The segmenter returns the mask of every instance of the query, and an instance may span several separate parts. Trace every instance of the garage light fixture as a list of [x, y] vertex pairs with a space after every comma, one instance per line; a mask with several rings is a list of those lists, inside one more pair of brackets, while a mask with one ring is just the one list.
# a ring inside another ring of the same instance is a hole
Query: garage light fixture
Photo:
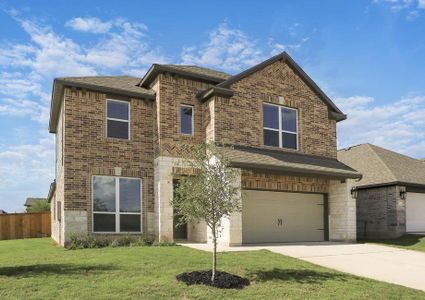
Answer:
[[400, 191], [400, 198], [404, 200], [406, 199], [406, 190], [402, 189]]
[[358, 195], [358, 189], [357, 191], [356, 187], [352, 187], [351, 190], [351, 195], [353, 199], [356, 199]]

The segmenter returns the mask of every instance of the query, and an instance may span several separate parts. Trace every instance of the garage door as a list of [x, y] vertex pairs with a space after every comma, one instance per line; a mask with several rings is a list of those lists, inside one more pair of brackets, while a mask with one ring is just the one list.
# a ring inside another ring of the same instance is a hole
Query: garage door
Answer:
[[242, 235], [243, 243], [258, 243], [320, 241], [324, 241], [324, 202], [323, 195], [319, 194], [310, 194], [245, 190], [243, 191], [242, 220]]
[[419, 193], [406, 193], [406, 228], [407, 232], [425, 232], [425, 194]]

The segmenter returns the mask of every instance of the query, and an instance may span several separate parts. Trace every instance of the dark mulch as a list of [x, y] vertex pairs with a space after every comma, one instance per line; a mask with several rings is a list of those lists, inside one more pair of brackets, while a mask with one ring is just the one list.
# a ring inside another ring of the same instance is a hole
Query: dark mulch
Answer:
[[250, 284], [249, 280], [245, 278], [225, 272], [220, 271], [216, 272], [214, 283], [211, 282], [211, 277], [212, 271], [210, 270], [208, 271], [196, 271], [183, 273], [176, 276], [176, 280], [186, 283], [187, 285], [200, 284], [211, 286], [223, 289], [241, 289]]

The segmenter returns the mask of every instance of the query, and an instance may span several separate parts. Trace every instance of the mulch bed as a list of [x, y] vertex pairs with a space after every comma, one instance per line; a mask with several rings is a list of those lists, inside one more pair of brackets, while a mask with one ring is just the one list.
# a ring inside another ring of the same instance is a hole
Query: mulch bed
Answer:
[[218, 288], [225, 289], [241, 289], [250, 284], [249, 280], [245, 278], [225, 272], [217, 271], [215, 277], [214, 283], [211, 282], [211, 277], [212, 271], [211, 270], [207, 271], [196, 271], [183, 273], [176, 276], [176, 280], [186, 283], [187, 285], [200, 284], [211, 286]]

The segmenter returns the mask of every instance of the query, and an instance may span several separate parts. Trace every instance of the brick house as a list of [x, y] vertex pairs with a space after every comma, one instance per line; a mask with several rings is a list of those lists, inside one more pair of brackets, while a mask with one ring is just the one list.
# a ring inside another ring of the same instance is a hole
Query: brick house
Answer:
[[336, 137], [336, 123], [347, 118], [295, 62], [285, 53], [281, 53], [235, 76], [195, 66], [153, 64], [143, 78], [123, 76], [58, 78], [54, 80], [49, 130], [56, 135], [56, 175], [54, 191], [51, 195], [52, 209], [52, 236], [62, 246], [72, 233], [87, 234], [145, 234], [160, 240], [184, 239], [194, 242], [207, 242], [208, 238], [206, 226], [201, 222], [177, 228], [171, 204], [174, 180], [188, 172], [179, 156], [181, 142], [196, 143], [211, 141], [235, 145], [226, 151], [234, 167], [240, 169], [239, 185], [243, 194], [242, 211], [223, 221], [223, 232], [219, 242], [230, 245], [239, 245], [244, 243], [337, 240], [356, 240], [356, 222], [355, 201], [349, 193], [354, 179], [362, 177], [359, 173], [337, 160]]
[[354, 187], [357, 195], [357, 238], [396, 238], [408, 233], [425, 233], [425, 165], [423, 161], [406, 156], [371, 144], [362, 144], [337, 151], [338, 159], [361, 172], [363, 176], [361, 180], [355, 183]]

